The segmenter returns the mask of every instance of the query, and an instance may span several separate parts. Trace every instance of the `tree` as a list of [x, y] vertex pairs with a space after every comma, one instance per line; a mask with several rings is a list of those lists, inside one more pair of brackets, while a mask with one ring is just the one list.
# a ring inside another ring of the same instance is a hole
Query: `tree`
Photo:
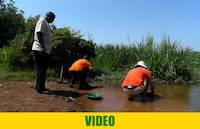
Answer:
[[23, 15], [23, 11], [19, 10], [18, 9], [18, 8], [14, 6], [14, 2], [11, 0], [7, 2], [4, 0], [0, 0], [0, 47], [4, 46], [8, 46], [9, 45], [9, 41], [13, 39], [16, 35], [21, 33], [24, 32], [25, 26], [25, 21]]
[[[83, 39], [81, 33], [80, 35], [80, 31], [76, 31], [66, 27], [57, 29], [55, 25], [53, 25], [53, 39], [51, 55], [52, 59], [50, 64], [53, 69], [55, 69], [55, 73], [59, 73], [60, 68], [63, 64], [67, 66], [69, 66], [77, 59], [83, 56], [83, 55], [87, 55], [90, 57], [94, 57], [95, 55], [95, 45], [92, 40], [87, 40]], [[26, 20], [25, 24], [25, 28], [24, 32], [16, 36], [15, 37], [10, 43], [10, 47], [14, 49], [21, 49], [19, 50], [12, 50], [12, 52], [20, 52], [19, 54], [17, 53], [12, 54], [10, 62], [10, 66], [16, 67], [16, 63], [18, 67], [27, 67], [31, 68], [33, 65], [33, 57], [31, 49], [33, 41], [33, 36], [34, 30], [36, 23], [39, 18], [39, 16], [34, 16], [36, 17], [30, 17]], [[16, 59], [13, 61], [11, 60]]]
[[60, 68], [63, 64], [64, 65], [67, 67], [69, 67], [74, 61], [78, 59], [84, 55], [88, 55], [90, 57], [94, 57], [95, 55], [95, 45], [93, 41], [83, 39], [81, 33], [80, 35], [80, 31], [76, 31], [66, 27], [62, 28], [59, 28], [54, 31], [52, 49], [52, 61], [51, 65], [53, 66], [56, 71], [56, 73], [59, 73]]
[[33, 66], [33, 57], [31, 47], [32, 49], [33, 38], [34, 30], [36, 23], [39, 18], [39, 16], [34, 16], [36, 17], [29, 17], [25, 22], [25, 29], [23, 33], [16, 35], [14, 39], [11, 42], [10, 40], [10, 45], [9, 47], [10, 51], [9, 56], [9, 60], [8, 65], [9, 63], [10, 68], [32, 68]]

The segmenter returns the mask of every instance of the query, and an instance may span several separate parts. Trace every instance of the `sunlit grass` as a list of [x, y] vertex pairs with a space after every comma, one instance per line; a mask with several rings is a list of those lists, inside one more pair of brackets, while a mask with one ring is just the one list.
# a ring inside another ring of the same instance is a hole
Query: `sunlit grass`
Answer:
[[179, 42], [175, 41], [171, 41], [168, 37], [164, 37], [160, 43], [158, 44], [155, 43], [153, 37], [148, 37], [145, 39], [138, 43], [134, 43], [127, 45], [112, 45], [110, 44], [97, 46], [97, 57], [93, 61], [95, 67], [103, 72], [102, 76], [97, 78], [101, 80], [108, 81], [106, 80], [122, 81], [124, 77], [128, 70], [132, 69], [138, 61], [143, 60], [147, 65], [152, 72], [154, 79], [160, 82], [169, 83], [173, 84], [174, 83], [187, 83], [192, 81], [192, 71], [194, 70], [192, 66], [192, 50], [188, 48], [184, 48], [179, 45]]

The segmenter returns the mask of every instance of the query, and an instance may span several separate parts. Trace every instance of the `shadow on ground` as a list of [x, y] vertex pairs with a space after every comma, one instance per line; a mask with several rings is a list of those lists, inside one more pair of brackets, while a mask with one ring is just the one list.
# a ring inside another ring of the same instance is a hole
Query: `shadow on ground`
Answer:
[[81, 97], [83, 95], [85, 95], [75, 91], [73, 91], [58, 90], [52, 90], [47, 93], [44, 94], [55, 95], [65, 97], [74, 97], [72, 98]]

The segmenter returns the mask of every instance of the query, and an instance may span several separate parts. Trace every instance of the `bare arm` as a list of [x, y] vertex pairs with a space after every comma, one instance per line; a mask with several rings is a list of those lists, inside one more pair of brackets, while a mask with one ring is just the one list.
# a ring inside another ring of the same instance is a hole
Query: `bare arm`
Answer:
[[37, 35], [39, 42], [43, 48], [45, 52], [46, 52], [46, 51], [43, 41], [43, 34], [41, 32], [37, 32]]

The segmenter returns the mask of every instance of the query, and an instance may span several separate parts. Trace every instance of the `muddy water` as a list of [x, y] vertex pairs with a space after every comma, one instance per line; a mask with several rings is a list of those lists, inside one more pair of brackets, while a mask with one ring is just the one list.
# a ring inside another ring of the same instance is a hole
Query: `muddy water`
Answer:
[[[157, 85], [155, 91], [156, 95], [154, 98], [150, 97], [145, 97], [144, 101], [140, 96], [135, 96], [134, 100], [132, 101], [128, 100], [128, 95], [121, 90], [120, 86], [113, 85], [109, 85], [99, 84], [104, 86], [105, 87], [101, 88], [94, 89], [90, 91], [78, 91], [86, 95], [82, 95], [79, 99], [78, 97], [77, 100], [76, 108], [81, 111], [116, 111], [124, 112], [145, 111], [200, 111], [200, 86], [169, 86]], [[87, 98], [87, 93], [91, 93], [94, 92], [103, 93], [103, 99], [101, 100], [91, 100]]]

